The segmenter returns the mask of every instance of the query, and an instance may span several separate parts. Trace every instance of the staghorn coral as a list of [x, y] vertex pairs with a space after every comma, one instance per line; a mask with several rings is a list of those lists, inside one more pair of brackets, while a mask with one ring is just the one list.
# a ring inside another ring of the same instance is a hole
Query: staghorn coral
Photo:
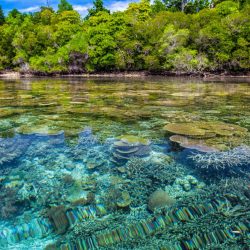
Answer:
[[185, 170], [183, 165], [178, 164], [174, 161], [166, 162], [164, 158], [162, 158], [158, 157], [159, 161], [156, 162], [154, 159], [150, 159], [146, 160], [140, 158], [134, 157], [133, 157], [126, 163], [125, 168], [125, 172], [127, 175], [127, 177], [132, 179], [135, 181], [139, 178], [147, 178], [151, 179], [154, 183], [163, 183], [165, 184], [170, 183], [170, 184], [174, 182], [176, 178], [185, 175]]
[[146, 203], [146, 201], [150, 194], [154, 192], [158, 188], [165, 188], [166, 184], [170, 184], [174, 183], [175, 179], [182, 176], [186, 175], [186, 171], [183, 165], [178, 164], [174, 161], [166, 162], [164, 158], [158, 157], [159, 162], [152, 158], [146, 160], [141, 158], [132, 157], [125, 165], [124, 170], [126, 176], [128, 180], [132, 180], [126, 182], [122, 185], [122, 189], [128, 191], [132, 199], [132, 206], [140, 206]]
[[87, 146], [92, 145], [96, 145], [98, 142], [97, 138], [93, 135], [92, 130], [90, 127], [86, 127], [80, 134], [79, 132], [79, 137], [78, 144]]
[[189, 158], [193, 160], [197, 167], [206, 169], [211, 168], [217, 170], [218, 170], [235, 167], [249, 164], [250, 162], [250, 147], [243, 145], [245, 146], [240, 146], [230, 150], [223, 152], [214, 152], [203, 154], [199, 153], [189, 156]]
[[141, 177], [145, 174], [144, 170], [145, 170], [147, 165], [147, 161], [144, 160], [140, 158], [134, 157], [127, 162], [126, 167], [126, 172], [129, 177]]

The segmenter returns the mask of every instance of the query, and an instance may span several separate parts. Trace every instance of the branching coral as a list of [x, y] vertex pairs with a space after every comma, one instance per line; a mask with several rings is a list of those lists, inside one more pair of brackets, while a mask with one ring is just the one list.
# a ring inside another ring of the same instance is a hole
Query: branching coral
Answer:
[[4, 139], [0, 138], [0, 166], [5, 163], [8, 163], [14, 160], [22, 155], [25, 151], [29, 144], [29, 139], [23, 138], [20, 136], [15, 136], [17, 137]]
[[126, 163], [125, 168], [125, 173], [128, 179], [133, 180], [128, 182], [123, 185], [123, 189], [129, 192], [132, 198], [132, 206], [139, 206], [143, 205], [151, 193], [152, 193], [158, 188], [164, 188], [166, 184], [172, 184], [177, 177], [184, 175], [184, 171], [183, 166], [174, 162], [156, 162], [152, 159], [145, 160], [145, 159], [133, 157]]
[[78, 145], [82, 146], [80, 147], [84, 147], [89, 148], [87, 147], [92, 146], [97, 145], [98, 141], [96, 137], [93, 134], [91, 128], [85, 128], [84, 131], [82, 131], [79, 135]]
[[245, 165], [250, 163], [250, 147], [246, 146], [241, 146], [234, 148], [234, 149], [223, 152], [213, 152], [204, 154], [198, 153], [193, 155], [188, 158], [190, 158], [194, 161], [197, 166], [201, 168], [207, 168], [205, 169], [212, 168], [217, 170], [222, 169], [224, 169], [232, 167]]

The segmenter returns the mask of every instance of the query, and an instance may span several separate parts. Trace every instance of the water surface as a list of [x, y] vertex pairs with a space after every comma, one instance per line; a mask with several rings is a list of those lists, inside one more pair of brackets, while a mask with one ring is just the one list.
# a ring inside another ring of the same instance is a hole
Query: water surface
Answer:
[[207, 249], [211, 246], [215, 249], [246, 249], [249, 242], [249, 206], [250, 192], [249, 188], [250, 122], [250, 85], [246, 82], [204, 82], [198, 79], [160, 78], [130, 79], [73, 79], [38, 79], [0, 80], [0, 249], [179, 249]]

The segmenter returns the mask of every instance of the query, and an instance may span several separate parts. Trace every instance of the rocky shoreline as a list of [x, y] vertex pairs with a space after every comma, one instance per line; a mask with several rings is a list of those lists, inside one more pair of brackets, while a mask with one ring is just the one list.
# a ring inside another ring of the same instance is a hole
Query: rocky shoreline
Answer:
[[7, 71], [0, 71], [0, 78], [11, 79], [27, 78], [38, 77], [58, 77], [67, 78], [71, 77], [98, 78], [124, 78], [122, 77], [129, 78], [154, 77], [160, 76], [158, 77], [195, 77], [202, 78], [205, 80], [216, 80], [239, 79], [244, 79], [244, 81], [250, 82], [250, 72], [242, 74], [238, 74], [227, 72], [229, 73], [219, 73], [201, 72], [197, 73], [179, 72], [160, 72], [138, 71], [134, 71], [128, 72], [130, 71], [120, 72], [105, 72], [83, 73], [76, 73], [55, 72], [50, 74], [41, 72], [29, 72]]

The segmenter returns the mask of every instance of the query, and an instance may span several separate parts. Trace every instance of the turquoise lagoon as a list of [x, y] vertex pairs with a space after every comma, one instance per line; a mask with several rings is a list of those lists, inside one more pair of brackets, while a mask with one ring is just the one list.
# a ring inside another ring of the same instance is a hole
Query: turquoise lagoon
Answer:
[[249, 249], [250, 241], [250, 131], [250, 86], [248, 82], [234, 80], [217, 82], [213, 81], [207, 82], [197, 79], [147, 77], [138, 79], [110, 79], [85, 79], [81, 78], [0, 80], [0, 249], [6, 250], [11, 249], [60, 249], [143, 249], [180, 250], [213, 249]]

